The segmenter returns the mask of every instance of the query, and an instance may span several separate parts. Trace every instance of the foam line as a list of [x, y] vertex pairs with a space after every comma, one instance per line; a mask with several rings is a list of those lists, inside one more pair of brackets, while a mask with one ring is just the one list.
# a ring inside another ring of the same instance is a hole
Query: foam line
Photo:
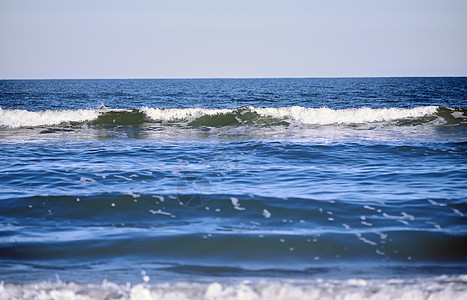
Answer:
[[[93, 121], [101, 117], [118, 114], [124, 118], [127, 113], [129, 117], [132, 111], [144, 114], [149, 120], [166, 123], [179, 122], [192, 122], [201, 118], [212, 117], [226, 118], [226, 124], [239, 123], [246, 123], [260, 119], [266, 119], [294, 121], [306, 124], [326, 125], [333, 124], [362, 124], [372, 122], [384, 122], [407, 118], [417, 118], [436, 114], [439, 107], [435, 106], [425, 106], [413, 108], [352, 108], [336, 110], [328, 108], [307, 108], [298, 106], [274, 108], [257, 108], [249, 106], [244, 106], [233, 109], [176, 108], [154, 108], [144, 107], [132, 110], [102, 108], [70, 110], [55, 110], [35, 111], [4, 109], [0, 108], [0, 126], [13, 128], [24, 127], [47, 126], [73, 122], [77, 123]], [[222, 120], [215, 120], [223, 124]]]

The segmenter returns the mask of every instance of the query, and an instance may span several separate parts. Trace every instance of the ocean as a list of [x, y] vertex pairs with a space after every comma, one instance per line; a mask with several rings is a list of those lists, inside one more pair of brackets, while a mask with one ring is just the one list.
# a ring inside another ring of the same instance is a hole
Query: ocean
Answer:
[[0, 80], [0, 299], [446, 299], [467, 299], [467, 77], [455, 78], [313, 78], [289, 79], [6, 80]]

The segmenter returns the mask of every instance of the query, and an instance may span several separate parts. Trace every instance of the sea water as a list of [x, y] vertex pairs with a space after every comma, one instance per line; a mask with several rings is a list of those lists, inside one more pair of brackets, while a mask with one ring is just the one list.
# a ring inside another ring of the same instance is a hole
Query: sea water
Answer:
[[373, 298], [378, 299], [467, 299], [467, 78], [330, 78], [320, 79], [68, 80], [0, 80], [0, 298], [5, 299], [333, 299]]

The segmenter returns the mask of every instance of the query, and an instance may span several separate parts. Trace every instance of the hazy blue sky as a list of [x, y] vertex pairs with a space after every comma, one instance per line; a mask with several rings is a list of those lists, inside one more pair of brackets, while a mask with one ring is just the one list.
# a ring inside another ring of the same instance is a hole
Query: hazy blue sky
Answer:
[[285, 0], [281, 1], [269, 0], [165, 0], [125, 0], [0, 0], [0, 78], [166, 78], [189, 77], [284, 77], [462, 75], [467, 75], [467, 0]]

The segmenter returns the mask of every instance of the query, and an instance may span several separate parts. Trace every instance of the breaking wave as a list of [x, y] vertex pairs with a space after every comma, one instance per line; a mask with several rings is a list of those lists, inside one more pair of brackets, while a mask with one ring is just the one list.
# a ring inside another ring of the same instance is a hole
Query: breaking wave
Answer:
[[113, 109], [105, 107], [90, 109], [66, 110], [53, 110], [35, 111], [4, 109], [0, 108], [0, 127], [9, 128], [47, 126], [65, 124], [115, 125], [131, 125], [147, 123], [177, 124], [181, 125], [198, 126], [256, 125], [264, 126], [271, 125], [287, 125], [293, 123], [305, 125], [359, 124], [383, 122], [402, 121], [401, 125], [431, 122], [436, 120], [440, 123], [467, 123], [467, 111], [460, 108], [450, 108], [434, 106], [424, 106], [412, 108], [350, 108], [346, 109], [314, 108], [308, 108], [299, 106], [272, 108], [263, 108], [247, 106], [243, 106], [233, 109], [178, 108], [156, 108], [144, 107], [132, 109]]

